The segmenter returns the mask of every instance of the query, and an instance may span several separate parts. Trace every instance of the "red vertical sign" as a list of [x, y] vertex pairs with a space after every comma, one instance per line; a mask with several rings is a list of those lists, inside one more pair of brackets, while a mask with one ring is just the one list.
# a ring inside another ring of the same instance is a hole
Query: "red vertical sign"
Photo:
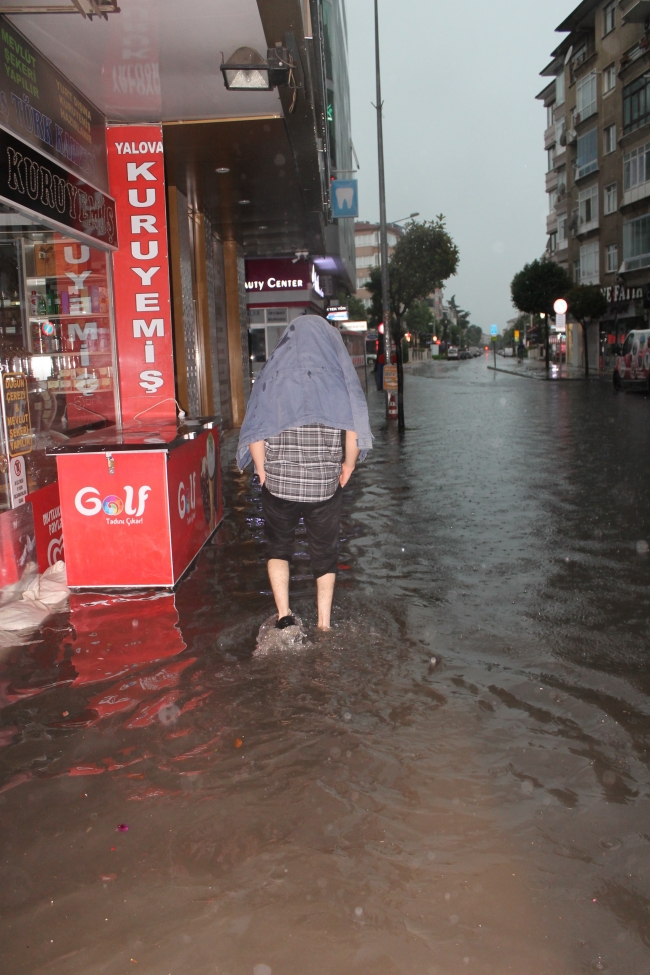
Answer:
[[166, 211], [162, 130], [161, 125], [128, 125], [107, 127], [107, 145], [110, 188], [116, 202], [119, 250], [113, 253], [115, 319], [122, 421], [128, 422], [138, 418], [149, 421], [176, 418]]

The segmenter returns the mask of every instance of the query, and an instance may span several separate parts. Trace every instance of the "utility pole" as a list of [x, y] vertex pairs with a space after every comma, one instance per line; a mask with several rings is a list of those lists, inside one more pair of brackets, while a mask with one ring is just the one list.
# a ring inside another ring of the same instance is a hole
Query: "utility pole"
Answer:
[[387, 234], [385, 185], [383, 131], [381, 88], [378, 5], [378, 0], [374, 0], [375, 28], [376, 93], [378, 160], [380, 227], [380, 252], [382, 295], [382, 306], [384, 329], [384, 340], [385, 366], [389, 366], [391, 362], [391, 317], [389, 293], [388, 251]]

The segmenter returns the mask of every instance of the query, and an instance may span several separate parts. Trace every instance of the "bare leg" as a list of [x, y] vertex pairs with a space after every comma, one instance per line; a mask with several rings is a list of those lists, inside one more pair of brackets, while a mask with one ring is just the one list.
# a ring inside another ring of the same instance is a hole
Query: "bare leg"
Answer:
[[330, 620], [332, 603], [336, 576], [335, 573], [328, 573], [316, 579], [317, 589], [318, 621], [318, 628], [326, 630], [330, 628]]
[[288, 561], [277, 559], [270, 559], [267, 565], [268, 573], [277, 609], [279, 619], [289, 615], [289, 584], [290, 574]]

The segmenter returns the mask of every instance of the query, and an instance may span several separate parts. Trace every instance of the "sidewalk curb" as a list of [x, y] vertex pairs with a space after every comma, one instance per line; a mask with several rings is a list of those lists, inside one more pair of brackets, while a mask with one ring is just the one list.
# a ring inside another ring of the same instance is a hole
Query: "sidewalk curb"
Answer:
[[517, 377], [530, 379], [538, 381], [549, 381], [553, 382], [560, 381], [586, 381], [584, 380], [606, 381], [605, 378], [598, 375], [591, 375], [588, 377], [582, 376], [547, 376], [545, 372], [540, 375], [536, 375], [528, 370], [521, 371], [503, 368], [498, 366], [488, 365], [487, 370], [495, 371], [517, 376]]

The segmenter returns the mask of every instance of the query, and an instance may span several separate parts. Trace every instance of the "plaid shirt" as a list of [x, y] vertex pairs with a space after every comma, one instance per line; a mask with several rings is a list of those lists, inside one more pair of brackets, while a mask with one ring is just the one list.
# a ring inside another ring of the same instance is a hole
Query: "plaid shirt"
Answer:
[[317, 502], [326, 500], [333, 496], [337, 488], [343, 456], [341, 431], [317, 423], [287, 429], [280, 434], [265, 440], [265, 485], [271, 494], [287, 500], [305, 502]]

